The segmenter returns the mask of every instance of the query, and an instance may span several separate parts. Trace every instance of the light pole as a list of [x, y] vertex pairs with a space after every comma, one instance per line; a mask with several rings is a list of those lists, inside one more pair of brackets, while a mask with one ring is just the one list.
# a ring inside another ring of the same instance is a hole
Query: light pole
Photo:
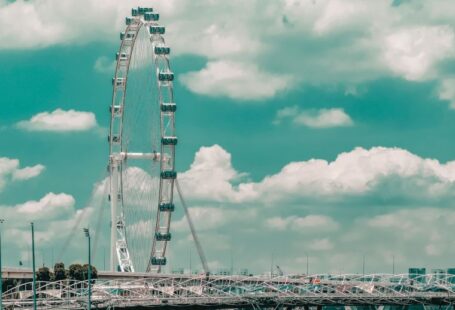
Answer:
[[35, 310], [37, 309], [36, 298], [36, 286], [35, 259], [35, 253], [34, 234], [34, 224], [35, 223], [31, 222], [32, 244], [32, 266], [33, 284], [33, 309]]
[[88, 239], [88, 310], [91, 310], [91, 271], [92, 273], [91, 264], [91, 241], [90, 232], [88, 228], [84, 228], [83, 230], [85, 234], [85, 235]]
[[3, 310], [2, 296], [3, 292], [3, 288], [2, 281], [3, 281], [2, 276], [2, 250], [1, 229], [1, 225], [4, 221], [4, 219], [0, 219], [0, 310]]

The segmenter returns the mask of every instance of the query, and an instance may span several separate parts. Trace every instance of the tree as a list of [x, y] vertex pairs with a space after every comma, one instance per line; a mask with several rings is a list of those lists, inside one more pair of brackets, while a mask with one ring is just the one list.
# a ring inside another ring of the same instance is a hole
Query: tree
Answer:
[[56, 263], [54, 266], [54, 280], [56, 281], [63, 280], [67, 278], [67, 272], [66, 272], [64, 263], [60, 262], [62, 263]]
[[46, 267], [42, 266], [44, 267], [39, 268], [37, 272], [36, 273], [36, 279], [39, 281], [50, 281], [52, 276], [52, 274], [49, 269], [50, 268]]
[[73, 280], [76, 280], [81, 281], [84, 279], [83, 268], [80, 264], [73, 264], [69, 266], [69, 278]]
[[[97, 271], [96, 267], [92, 265], [91, 268], [91, 279], [97, 279], [98, 277]], [[84, 280], [87, 280], [88, 278], [88, 264], [84, 264], [82, 268], [83, 270]]]

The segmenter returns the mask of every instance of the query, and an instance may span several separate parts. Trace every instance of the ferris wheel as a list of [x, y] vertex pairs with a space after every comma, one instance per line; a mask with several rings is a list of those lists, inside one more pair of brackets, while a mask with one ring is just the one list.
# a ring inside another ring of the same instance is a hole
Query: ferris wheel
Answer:
[[110, 153], [109, 162], [110, 184], [109, 198], [111, 210], [111, 254], [110, 265], [111, 271], [134, 272], [160, 272], [163, 265], [166, 265], [166, 251], [168, 243], [171, 239], [170, 227], [171, 215], [174, 210], [173, 197], [174, 182], [176, 178], [175, 163], [175, 148], [177, 141], [175, 130], [175, 119], [176, 105], [174, 101], [173, 88], [174, 75], [170, 68], [169, 58], [170, 50], [163, 37], [166, 29], [158, 24], [159, 15], [150, 8], [132, 8], [132, 16], [126, 18], [126, 30], [120, 34], [121, 44], [116, 56], [116, 67], [113, 81], [113, 94], [110, 109], [111, 121], [108, 139]]

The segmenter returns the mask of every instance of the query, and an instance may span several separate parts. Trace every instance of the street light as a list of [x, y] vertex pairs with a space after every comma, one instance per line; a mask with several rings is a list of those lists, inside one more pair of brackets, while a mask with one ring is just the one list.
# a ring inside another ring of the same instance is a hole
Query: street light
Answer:
[[3, 310], [3, 306], [2, 299], [3, 290], [2, 281], [3, 283], [2, 274], [2, 251], [1, 234], [1, 224], [3, 224], [4, 220], [5, 219], [0, 219], [0, 310]]
[[36, 275], [35, 270], [36, 272], [35, 263], [35, 253], [34, 234], [34, 224], [33, 222], [29, 223], [31, 224], [32, 242], [32, 263], [33, 287], [33, 309], [35, 310], [37, 309], [36, 298]]
[[85, 235], [88, 239], [88, 310], [91, 310], [91, 271], [92, 273], [91, 264], [91, 241], [90, 232], [88, 228], [84, 228], [83, 230], [85, 234]]

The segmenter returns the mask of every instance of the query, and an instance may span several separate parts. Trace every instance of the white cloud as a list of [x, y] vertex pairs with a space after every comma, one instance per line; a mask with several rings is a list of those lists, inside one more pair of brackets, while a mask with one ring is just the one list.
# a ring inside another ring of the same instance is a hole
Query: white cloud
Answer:
[[313, 128], [320, 128], [343, 127], [349, 126], [353, 125], [353, 122], [349, 115], [345, 113], [343, 109], [337, 108], [314, 110], [303, 111], [298, 108], [298, 106], [294, 106], [290, 107], [286, 107], [282, 109], [278, 110], [274, 121], [272, 122], [275, 124], [279, 124], [289, 119], [293, 124], [298, 125], [302, 125]]
[[104, 56], [100, 56], [95, 62], [94, 67], [95, 71], [102, 73], [109, 73], [113, 75], [115, 71], [116, 65], [116, 61], [111, 58]]
[[89, 130], [97, 126], [96, 119], [94, 113], [90, 112], [76, 111], [72, 109], [66, 111], [61, 109], [57, 109], [52, 112], [42, 112], [35, 115], [29, 120], [25, 121], [21, 121], [17, 123], [17, 126], [22, 129], [30, 131], [48, 131], [59, 132], [82, 131]]
[[332, 242], [327, 238], [322, 238], [324, 239], [317, 239], [310, 242], [309, 247], [310, 250], [319, 251], [325, 251], [332, 250], [334, 246]]
[[257, 66], [247, 63], [228, 61], [210, 61], [205, 68], [197, 72], [190, 72], [182, 75], [180, 79], [185, 86], [195, 93], [213, 96], [225, 96], [233, 99], [248, 100], [257, 100], [275, 96], [280, 91], [284, 90], [289, 87], [292, 81], [290, 77], [286, 75], [276, 75], [261, 71]]
[[445, 78], [443, 79], [442, 79], [438, 94], [439, 95], [439, 99], [444, 100], [446, 100], [450, 102], [450, 108], [455, 109], [455, 78]]
[[204, 147], [198, 152], [190, 169], [180, 175], [185, 194], [190, 197], [201, 200], [238, 202], [259, 201], [271, 203], [301, 197], [338, 197], [342, 195], [356, 195], [365, 194], [396, 180], [400, 182], [392, 185], [389, 194], [409, 197], [409, 192], [414, 191], [429, 199], [439, 199], [440, 195], [449, 195], [455, 181], [455, 162], [449, 162], [442, 164], [436, 160], [422, 158], [402, 149], [396, 148], [374, 147], [368, 150], [359, 147], [349, 152], [339, 154], [335, 160], [331, 162], [319, 159], [288, 163], [280, 172], [266, 177], [258, 182], [238, 182], [238, 178], [241, 174], [232, 167], [230, 154], [216, 144], [212, 147]]
[[18, 159], [13, 159], [5, 157], [0, 157], [0, 192], [4, 188], [7, 182], [11, 180], [14, 181], [18, 181], [27, 180], [35, 177], [41, 174], [41, 172], [46, 168], [40, 164], [30, 167], [20, 168], [20, 163]]
[[[234, 222], [238, 223], [247, 221], [248, 222], [253, 220], [257, 217], [256, 210], [245, 210], [242, 212], [238, 212], [238, 210], [216, 207], [191, 207], [189, 210], [191, 218], [198, 231], [213, 230], [219, 229], [221, 227]], [[179, 220], [174, 221], [172, 224], [172, 229], [178, 231], [188, 231], [189, 227], [185, 216]]]
[[189, 170], [179, 174], [179, 181], [183, 186], [184, 194], [196, 199], [208, 199], [216, 201], [227, 201], [240, 198], [235, 198], [238, 194], [234, 189], [231, 183], [243, 176], [232, 167], [231, 159], [231, 155], [218, 145], [209, 147], [201, 147], [195, 155], [195, 158]]
[[[143, 1], [135, 3], [153, 7], [160, 12], [167, 29], [166, 39], [173, 49], [174, 55], [191, 54], [206, 57], [209, 61], [205, 69], [185, 75], [184, 84], [191, 90], [200, 94], [215, 96], [227, 96], [235, 99], [256, 100], [273, 97], [281, 90], [294, 87], [301, 83], [353, 85], [394, 74], [409, 80], [418, 80], [441, 77], [436, 66], [443, 60], [452, 58], [454, 49], [453, 28], [455, 24], [450, 13], [455, 7], [453, 1], [447, 0], [412, 3], [408, 2], [398, 6], [392, 6], [389, 0], [381, 0], [368, 3], [358, 0], [341, 1], [335, 0], [241, 1], [237, 0], [213, 2], [209, 0], [198, 2], [185, 0], [153, 1]], [[124, 17], [130, 14], [131, 3], [106, 0], [67, 0], [56, 3], [52, 0], [3, 2], [0, 6], [0, 38], [3, 42], [0, 49], [39, 48], [57, 44], [76, 44], [104, 40], [113, 42], [118, 39], [118, 33], [124, 26]], [[102, 64], [100, 59], [97, 66], [98, 70], [108, 70], [109, 62]], [[28, 16], [22, 23], [17, 23], [17, 16]], [[223, 77], [212, 82], [213, 77]]]
[[289, 228], [295, 231], [298, 231], [304, 233], [312, 232], [331, 231], [337, 230], [339, 228], [339, 224], [334, 220], [330, 217], [322, 215], [309, 215], [304, 217], [292, 216], [284, 218], [280, 217], [275, 217], [267, 219], [266, 222], [267, 227], [278, 230], [285, 230]]
[[[14, 205], [0, 205], [0, 211], [1, 217], [5, 220], [3, 232], [5, 236], [5, 242], [10, 254], [7, 258], [14, 257], [14, 253], [19, 253], [29, 248], [31, 242], [30, 237], [30, 222], [34, 222], [35, 226], [35, 238], [41, 250], [48, 249], [57, 250], [55, 254], [58, 255], [57, 251], [65, 247], [74, 229], [80, 230], [81, 225], [88, 227], [89, 223], [95, 224], [96, 219], [94, 209], [90, 207], [78, 210], [75, 207], [75, 200], [73, 196], [65, 193], [54, 193], [50, 192], [38, 200], [32, 200]], [[78, 242], [72, 242], [71, 247], [74, 255], [81, 247]]]
[[74, 208], [75, 202], [74, 198], [70, 195], [63, 193], [57, 194], [51, 193], [47, 194], [38, 201], [29, 201], [22, 204], [15, 205], [13, 208], [9, 208], [3, 209], [8, 218], [15, 217], [22, 220], [22, 221], [26, 219], [52, 221], [50, 220], [60, 219], [62, 215], [68, 215], [72, 210]]
[[33, 178], [41, 174], [41, 173], [45, 168], [45, 166], [39, 164], [31, 167], [27, 167], [20, 169], [15, 170], [12, 175], [13, 180], [27, 180], [31, 178]]
[[448, 26], [422, 26], [402, 29], [388, 35], [385, 40], [385, 60], [387, 64], [393, 71], [409, 80], [422, 80], [434, 77], [435, 64], [441, 60], [455, 55], [455, 45], [454, 32], [452, 28]]

